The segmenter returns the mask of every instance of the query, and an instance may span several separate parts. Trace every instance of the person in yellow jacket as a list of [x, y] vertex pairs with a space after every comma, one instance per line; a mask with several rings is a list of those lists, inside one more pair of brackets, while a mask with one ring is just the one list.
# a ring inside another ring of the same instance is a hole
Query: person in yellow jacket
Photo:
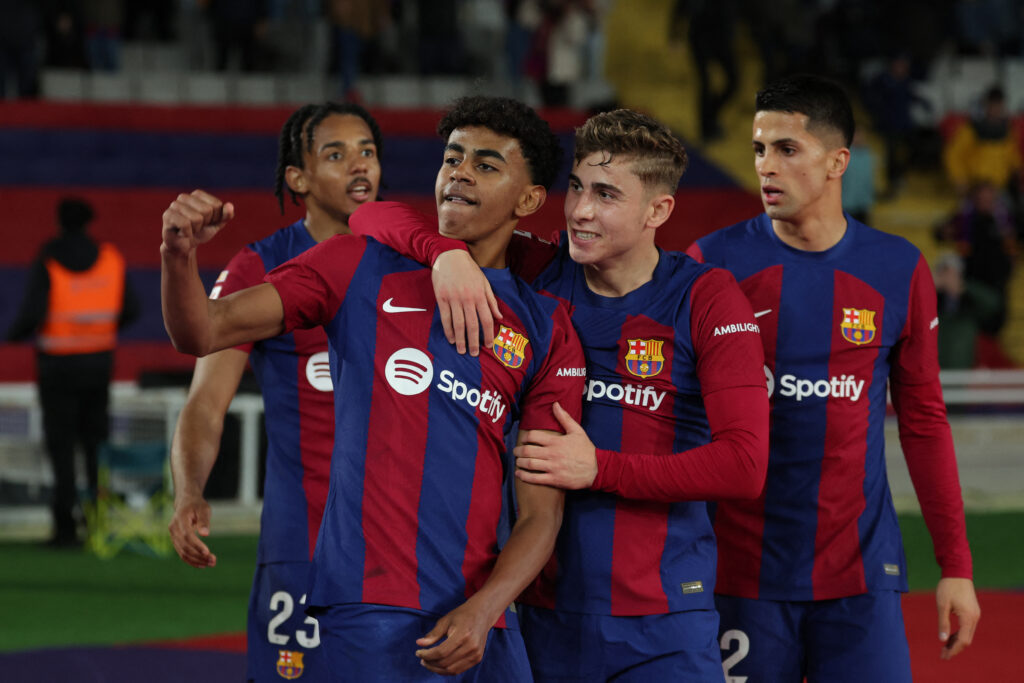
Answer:
[[52, 500], [54, 530], [50, 543], [57, 546], [79, 545], [75, 515], [78, 499], [75, 483], [74, 450], [77, 442], [84, 449], [90, 497], [95, 497], [98, 482], [97, 453], [99, 445], [107, 437], [109, 392], [118, 328], [138, 317], [139, 303], [127, 281], [124, 258], [113, 244], [98, 244], [85, 233], [94, 216], [90, 205], [79, 198], [64, 198], [58, 205], [57, 216], [61, 231], [59, 236], [44, 245], [32, 267], [25, 296], [7, 335], [9, 342], [37, 337], [37, 376], [46, 448], [53, 470], [55, 481]]
[[947, 175], [960, 196], [966, 196], [970, 188], [982, 183], [990, 184], [1002, 193], [1006, 193], [1015, 205], [1018, 201], [1020, 175], [1022, 168], [1022, 144], [1012, 120], [1007, 114], [1005, 94], [1001, 87], [993, 86], [987, 90], [983, 98], [981, 115], [963, 123], [953, 134], [943, 152], [943, 161]]

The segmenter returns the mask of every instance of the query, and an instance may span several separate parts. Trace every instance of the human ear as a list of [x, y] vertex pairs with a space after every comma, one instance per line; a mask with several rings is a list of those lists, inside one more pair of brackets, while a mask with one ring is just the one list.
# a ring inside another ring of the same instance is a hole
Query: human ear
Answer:
[[545, 188], [541, 185], [533, 185], [525, 188], [520, 195], [515, 208], [515, 215], [519, 218], [523, 218], [536, 212], [542, 207], [546, 200], [547, 193]]

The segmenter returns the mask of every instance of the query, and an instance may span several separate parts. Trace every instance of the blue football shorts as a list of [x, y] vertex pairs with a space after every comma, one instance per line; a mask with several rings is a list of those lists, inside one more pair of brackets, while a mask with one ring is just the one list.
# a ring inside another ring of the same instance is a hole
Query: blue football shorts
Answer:
[[310, 562], [284, 562], [257, 565], [249, 602], [247, 636], [247, 679], [255, 683], [280, 683], [284, 680], [297, 679], [304, 683], [329, 681], [317, 620], [305, 614], [306, 594], [310, 568]]
[[418, 610], [380, 605], [360, 604], [341, 604], [313, 610], [320, 623], [324, 650], [333, 681], [349, 681], [363, 683], [416, 683], [421, 682], [444, 683], [530, 683], [532, 679], [520, 630], [509, 628], [491, 628], [482, 661], [462, 674], [450, 677], [436, 674], [423, 667], [415, 653], [419, 647], [415, 642], [434, 627], [440, 616]]
[[726, 681], [801, 683], [806, 676], [807, 683], [911, 683], [909, 651], [900, 604], [900, 593], [896, 591], [879, 591], [845, 598], [815, 601], [771, 601], [716, 595], [716, 603], [721, 619], [719, 639]]
[[663, 681], [722, 681], [722, 669], [717, 640], [718, 616], [714, 610], [697, 610], [646, 616], [615, 616], [580, 614], [520, 605], [519, 618], [535, 680], [539, 683], [590, 683], [613, 680], [617, 683], [653, 683]]

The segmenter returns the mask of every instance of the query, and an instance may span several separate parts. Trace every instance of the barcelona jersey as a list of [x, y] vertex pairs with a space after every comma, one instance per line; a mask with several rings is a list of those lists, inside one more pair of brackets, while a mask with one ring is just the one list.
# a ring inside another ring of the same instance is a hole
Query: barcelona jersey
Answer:
[[328, 336], [336, 401], [336, 431], [327, 504], [314, 554], [309, 605], [322, 606], [350, 603], [375, 603], [444, 614], [466, 600], [486, 582], [497, 558], [504, 481], [508, 473], [505, 440], [517, 419], [524, 428], [561, 430], [551, 410], [555, 400], [578, 417], [582, 398], [583, 354], [564, 307], [553, 298], [540, 296], [506, 270], [486, 270], [504, 316], [495, 344], [475, 357], [459, 354], [444, 336], [428, 269], [367, 238], [336, 235], [267, 275], [283, 300], [286, 330], [323, 326]]
[[899, 421], [901, 443], [944, 576], [971, 576], [971, 561], [966, 539], [962, 501], [951, 436], [938, 377], [935, 290], [928, 267], [920, 252], [906, 240], [870, 228], [848, 217], [842, 240], [826, 251], [812, 252], [791, 248], [776, 237], [770, 219], [765, 214], [700, 238], [688, 251], [699, 260], [729, 269], [750, 301], [761, 332], [770, 396], [770, 450], [767, 480], [762, 497], [753, 501], [722, 501], [716, 507], [714, 523], [719, 546], [718, 591], [727, 595], [774, 600], [814, 600], [840, 598], [878, 590], [907, 590], [906, 567], [899, 530], [886, 476], [883, 433], [888, 389]]
[[[250, 360], [261, 389], [266, 419], [267, 451], [258, 563], [309, 561], [311, 556], [327, 497], [330, 458], [334, 433], [334, 397], [329, 365], [327, 337], [321, 328], [295, 330], [286, 334], [237, 347], [250, 353]], [[261, 283], [266, 273], [317, 244], [305, 227], [303, 219], [259, 241], [250, 244], [233, 257], [219, 277], [211, 293], [212, 299]]]
[[[763, 387], [756, 325], [743, 295], [728, 272], [699, 263], [681, 253], [661, 252], [651, 280], [623, 297], [604, 297], [589, 290], [583, 267], [569, 259], [568, 240], [563, 238], [556, 257], [532, 284], [536, 287], [568, 302], [587, 360], [582, 426], [598, 450], [652, 455], [681, 462], [676, 454], [706, 445], [712, 438], [703, 397], [709, 393], [738, 386]], [[523, 599], [527, 604], [579, 613], [620, 616], [647, 615], [698, 609], [713, 609], [716, 553], [715, 541], [705, 503], [676, 497], [664, 500], [650, 494], [650, 483], [635, 497], [604, 490], [575, 491], [567, 494], [563, 524], [556, 547], [556, 554]]]

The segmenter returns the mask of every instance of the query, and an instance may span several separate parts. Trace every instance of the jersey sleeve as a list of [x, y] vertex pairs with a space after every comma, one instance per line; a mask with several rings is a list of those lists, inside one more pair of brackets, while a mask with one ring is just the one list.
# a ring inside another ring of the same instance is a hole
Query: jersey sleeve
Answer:
[[365, 238], [349, 235], [335, 235], [274, 269], [264, 279], [275, 287], [283, 303], [285, 332], [298, 328], [308, 328], [324, 325], [334, 318], [340, 308], [357, 269], [365, 252], [367, 244]]
[[763, 349], [750, 305], [731, 275], [722, 269], [711, 269], [700, 277], [692, 287], [690, 325], [697, 372], [711, 435], [710, 443], [672, 455], [630, 454], [604, 450], [597, 450], [598, 473], [592, 488], [608, 491], [627, 498], [668, 502], [682, 500], [752, 499], [760, 495], [766, 477], [768, 458], [768, 399], [764, 371]]
[[699, 240], [693, 242], [685, 251], [686, 254], [695, 260], [701, 263], [705, 263], [705, 259]]
[[349, 221], [349, 227], [353, 234], [370, 237], [405, 256], [426, 266], [432, 266], [437, 257], [446, 251], [457, 250], [469, 251], [464, 241], [443, 236], [438, 231], [437, 220], [432, 220], [403, 202], [366, 202], [352, 214]]
[[585, 368], [585, 362], [582, 346], [564, 305], [558, 304], [553, 315], [554, 324], [550, 344], [539, 370], [530, 381], [523, 395], [520, 425], [521, 429], [541, 429], [559, 432], [563, 431], [553, 412], [553, 404], [557, 401], [578, 423], [581, 419]]
[[[218, 299], [238, 291], [263, 283], [266, 272], [262, 259], [251, 247], [247, 246], [237, 252], [234, 256], [220, 273], [209, 295], [209, 299]], [[253, 341], [233, 347], [246, 353], [250, 353], [253, 347]]]
[[925, 521], [932, 538], [936, 558], [944, 577], [972, 577], [972, 561], [966, 534], [964, 510], [952, 437], [942, 396], [938, 365], [936, 296], [933, 280], [923, 255], [919, 260], [912, 278], [907, 320], [901, 337], [894, 349], [890, 375], [890, 392], [898, 420], [900, 441]]

